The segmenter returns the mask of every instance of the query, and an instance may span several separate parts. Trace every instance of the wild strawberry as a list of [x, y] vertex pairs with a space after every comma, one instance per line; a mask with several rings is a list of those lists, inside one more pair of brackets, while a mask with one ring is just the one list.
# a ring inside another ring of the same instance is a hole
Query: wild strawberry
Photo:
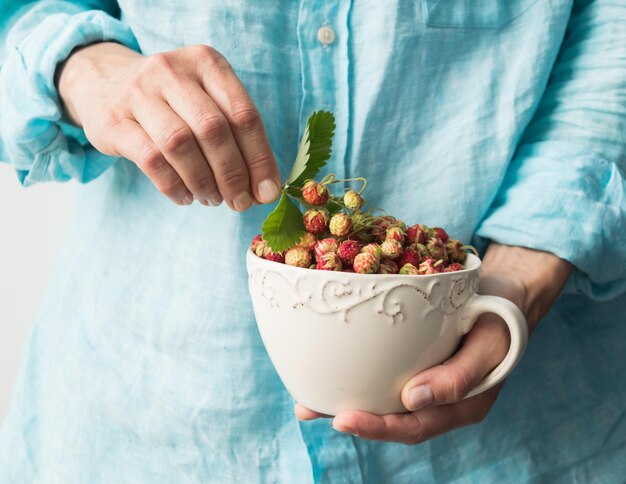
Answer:
[[361, 244], [354, 240], [344, 240], [339, 246], [337, 253], [343, 263], [347, 266], [351, 266], [354, 262], [354, 258], [360, 253], [361, 249]]
[[318, 235], [324, 233], [328, 229], [329, 215], [327, 211], [323, 210], [318, 210], [312, 209], [306, 211], [303, 216], [303, 221], [305, 229], [313, 234]]
[[361, 252], [364, 253], [369, 253], [373, 255], [378, 259], [382, 258], [382, 253], [381, 248], [378, 244], [374, 243], [369, 243], [362, 247]]
[[349, 190], [344, 194], [343, 201], [347, 208], [351, 210], [359, 210], [363, 206], [364, 202], [363, 198], [355, 190]]
[[399, 274], [408, 275], [417, 275], [419, 274], [418, 270], [414, 265], [410, 263], [406, 263], [400, 268], [399, 273]]
[[264, 259], [276, 262], [283, 263], [284, 263], [284, 256], [282, 252], [276, 252], [272, 251], [269, 247], [266, 247], [263, 257]]
[[445, 247], [448, 259], [453, 262], [462, 263], [464, 262], [466, 257], [466, 253], [461, 242], [457, 240], [453, 239], [448, 239], [446, 243], [445, 242]]
[[364, 214], [360, 212], [356, 212], [351, 215], [351, 217], [352, 225], [354, 230], [361, 230], [367, 223], [367, 216]]
[[254, 253], [256, 250], [256, 248], [258, 245], [263, 239], [261, 234], [257, 234], [252, 240], [251, 245], [251, 249]]
[[427, 247], [424, 245], [416, 242], [409, 247], [412, 249], [417, 253], [421, 260], [425, 259], [430, 257], [430, 253], [428, 251]]
[[260, 240], [256, 245], [254, 250], [255, 254], [259, 257], [263, 257], [267, 248], [267, 244], [265, 240]]
[[445, 261], [447, 258], [445, 247], [442, 242], [438, 237], [431, 237], [427, 239], [426, 246], [428, 252], [432, 258], [437, 259], [443, 259], [445, 263]]
[[454, 272], [464, 270], [464, 268], [461, 264], [457, 263], [453, 263], [444, 268], [443, 272]]
[[350, 218], [345, 214], [340, 212], [332, 216], [329, 225], [329, 229], [332, 234], [338, 237], [344, 237], [351, 231], [352, 225]]
[[416, 251], [409, 247], [406, 247], [403, 251], [397, 262], [400, 267], [408, 263], [409, 263], [417, 267], [421, 261], [422, 258], [420, 256]]
[[305, 184], [302, 189], [302, 195], [307, 203], [313, 206], [321, 206], [325, 205], [328, 201], [329, 197], [329, 191], [327, 187], [313, 180], [308, 180]]
[[409, 244], [418, 243], [423, 244], [426, 242], [427, 236], [426, 232], [423, 229], [423, 225], [417, 224], [412, 226], [407, 229], [407, 241]]
[[402, 247], [401, 243], [397, 240], [393, 239], [384, 240], [380, 246], [381, 252], [383, 257], [390, 259], [396, 259], [401, 256], [402, 252]]
[[449, 237], [447, 233], [444, 229], [439, 227], [436, 227], [432, 229], [434, 231], [436, 236], [445, 244], [449, 238]]
[[439, 273], [443, 271], [444, 267], [444, 263], [442, 259], [436, 260], [431, 258], [427, 258], [419, 265], [418, 270], [419, 274], [424, 275]]
[[377, 272], [379, 268], [379, 259], [372, 254], [367, 252], [362, 252], [354, 258], [353, 268], [356, 273], [365, 274], [372, 274]]
[[299, 267], [306, 268], [310, 266], [312, 261], [311, 252], [303, 247], [297, 246], [288, 250], [285, 254], [284, 258], [285, 264], [294, 266]]
[[315, 245], [314, 250], [316, 260], [318, 260], [327, 253], [333, 253], [337, 252], [338, 248], [338, 244], [336, 239], [330, 237], [319, 240]]
[[399, 226], [395, 226], [387, 229], [385, 237], [388, 241], [390, 239], [395, 240], [401, 243], [401, 244], [404, 243], [405, 237], [405, 232]]
[[317, 259], [316, 269], [320, 270], [341, 271], [342, 269], [342, 264], [341, 260], [337, 254], [333, 252], [327, 252]]
[[395, 261], [387, 259], [382, 259], [380, 263], [378, 273], [381, 274], [396, 274], [400, 271], [398, 265]]
[[313, 250], [313, 249], [317, 242], [317, 238], [312, 233], [308, 232], [305, 231], [297, 245], [297, 246], [302, 247], [308, 250]]
[[388, 228], [395, 226], [396, 220], [393, 216], [382, 216], [375, 218], [372, 222], [374, 226], [371, 231], [372, 236], [378, 241], [381, 242], [385, 239], [385, 235]]

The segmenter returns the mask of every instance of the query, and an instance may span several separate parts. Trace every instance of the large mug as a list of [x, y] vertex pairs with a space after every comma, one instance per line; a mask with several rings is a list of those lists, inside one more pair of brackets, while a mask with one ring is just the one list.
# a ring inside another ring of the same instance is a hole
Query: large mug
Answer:
[[521, 359], [528, 337], [527, 323], [521, 311], [511, 302], [503, 298], [476, 294], [481, 260], [472, 254], [468, 254], [462, 271], [427, 275], [372, 275], [304, 269], [261, 259], [249, 250], [247, 256], [249, 287], [259, 331], [270, 358], [285, 386], [296, 401], [317, 412], [333, 415], [345, 410], [362, 410], [379, 414], [407, 412], [401, 401], [401, 390], [407, 381], [421, 371], [441, 363], [454, 353], [463, 337], [482, 313], [496, 313], [507, 323], [511, 337], [510, 348], [504, 360], [475, 387], [469, 393], [466, 398], [485, 391], [503, 380]]

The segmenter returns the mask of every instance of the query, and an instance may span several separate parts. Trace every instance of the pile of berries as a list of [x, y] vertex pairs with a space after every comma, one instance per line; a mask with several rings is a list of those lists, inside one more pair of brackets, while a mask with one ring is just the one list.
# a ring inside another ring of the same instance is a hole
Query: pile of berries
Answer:
[[365, 202], [360, 193], [350, 189], [341, 197], [332, 197], [327, 185], [336, 182], [331, 178], [327, 184], [310, 180], [302, 187], [302, 198], [310, 208], [303, 214], [304, 234], [295, 246], [283, 252], [272, 251], [260, 234], [254, 237], [250, 248], [256, 255], [269, 260], [303, 268], [372, 274], [401, 274], [422, 275], [463, 270], [467, 247], [457, 240], [450, 238], [444, 229], [438, 227], [432, 228], [422, 224], [417, 224], [407, 227], [405, 223], [389, 215], [375, 215], [363, 209]]

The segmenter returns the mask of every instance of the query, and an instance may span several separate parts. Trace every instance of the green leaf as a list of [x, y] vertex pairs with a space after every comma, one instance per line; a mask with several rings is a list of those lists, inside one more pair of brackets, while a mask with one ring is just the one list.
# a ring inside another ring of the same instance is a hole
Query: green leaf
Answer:
[[299, 209], [289, 197], [284, 190], [277, 206], [267, 217], [262, 227], [262, 235], [267, 244], [273, 251], [280, 252], [290, 248], [299, 242], [304, 233], [303, 216]]
[[307, 123], [292, 170], [286, 182], [287, 185], [301, 186], [306, 180], [314, 178], [330, 157], [332, 149], [332, 143], [335, 127], [335, 119], [333, 113], [326, 111], [318, 111], [311, 114]]

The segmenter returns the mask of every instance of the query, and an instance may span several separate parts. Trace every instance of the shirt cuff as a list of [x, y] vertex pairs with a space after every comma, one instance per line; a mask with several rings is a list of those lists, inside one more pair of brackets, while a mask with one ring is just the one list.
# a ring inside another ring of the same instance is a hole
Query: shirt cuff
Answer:
[[[0, 127], [3, 157], [13, 164], [20, 180], [25, 186], [44, 181], [64, 181], [75, 179], [83, 183], [92, 180], [114, 163], [118, 159], [100, 153], [88, 144], [83, 136], [72, 136], [62, 121], [62, 109], [54, 82], [57, 65], [65, 60], [76, 47], [102, 41], [115, 41], [139, 51], [137, 43], [130, 29], [121, 22], [102, 11], [94, 10], [77, 13], [70, 12], [40, 13], [41, 21], [16, 45], [9, 51], [0, 73], [0, 104], [1, 108]], [[30, 18], [27, 23], [32, 24], [34, 19]], [[13, 28], [20, 29], [19, 22]]]
[[595, 299], [610, 299], [626, 291], [626, 182], [618, 166], [593, 153], [568, 143], [547, 141], [524, 145], [518, 151], [505, 175], [503, 182], [492, 205], [476, 232], [478, 237], [509, 245], [520, 246], [550, 252], [572, 263], [577, 269], [568, 284], [567, 291], [583, 293]]

